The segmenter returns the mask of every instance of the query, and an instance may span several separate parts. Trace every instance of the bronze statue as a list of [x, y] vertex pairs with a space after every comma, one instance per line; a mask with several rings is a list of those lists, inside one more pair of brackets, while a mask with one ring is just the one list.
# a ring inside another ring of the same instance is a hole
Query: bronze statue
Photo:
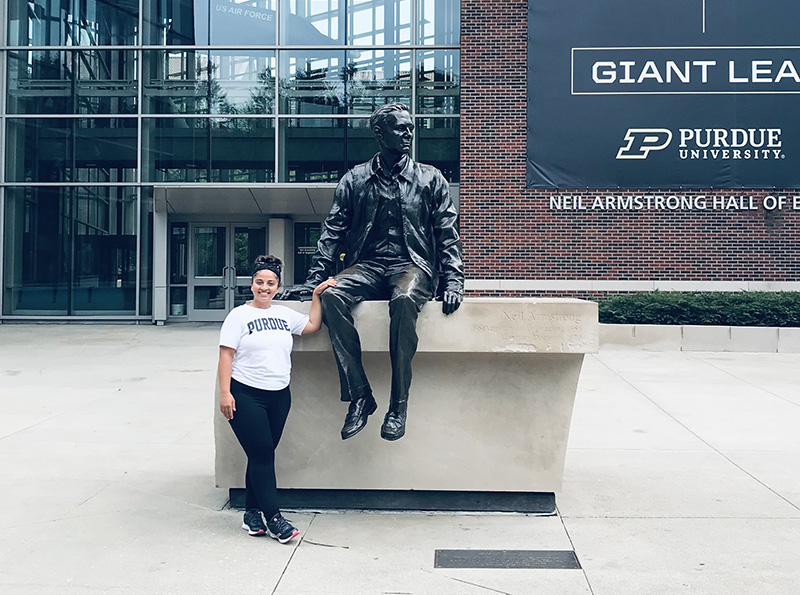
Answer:
[[279, 295], [280, 300], [309, 296], [315, 287], [332, 273], [343, 252], [345, 269], [336, 275], [337, 285], [326, 289], [321, 295], [324, 322], [327, 326], [339, 374], [342, 400], [351, 402], [341, 433], [343, 440], [352, 437], [362, 429], [377, 406], [361, 361], [361, 346], [351, 313], [352, 307], [363, 300], [389, 300], [392, 377], [390, 406], [380, 431], [385, 440], [397, 440], [404, 435], [411, 374], [411, 362], [417, 348], [416, 323], [419, 311], [436, 293], [440, 274], [444, 285], [441, 295], [444, 314], [451, 314], [461, 305], [464, 283], [460, 238], [456, 226], [457, 213], [450, 197], [448, 183], [440, 171], [432, 166], [414, 162], [409, 155], [414, 127], [408, 108], [399, 102], [378, 107], [369, 119], [380, 150], [370, 161], [353, 167], [340, 180], [305, 283], [288, 288]]

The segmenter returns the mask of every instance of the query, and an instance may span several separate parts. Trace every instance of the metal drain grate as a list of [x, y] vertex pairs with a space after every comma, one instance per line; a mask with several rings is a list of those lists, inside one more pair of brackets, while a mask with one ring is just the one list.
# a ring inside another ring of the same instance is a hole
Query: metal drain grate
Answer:
[[581, 567], [574, 551], [567, 550], [442, 550], [436, 550], [434, 568], [486, 568], [509, 569], [580, 569]]

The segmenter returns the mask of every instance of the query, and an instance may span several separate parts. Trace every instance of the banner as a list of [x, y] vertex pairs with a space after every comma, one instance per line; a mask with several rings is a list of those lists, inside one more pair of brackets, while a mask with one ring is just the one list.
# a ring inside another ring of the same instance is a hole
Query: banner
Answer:
[[800, 188], [800, 2], [793, 0], [538, 0], [529, 3], [528, 24], [527, 186], [533, 188]]

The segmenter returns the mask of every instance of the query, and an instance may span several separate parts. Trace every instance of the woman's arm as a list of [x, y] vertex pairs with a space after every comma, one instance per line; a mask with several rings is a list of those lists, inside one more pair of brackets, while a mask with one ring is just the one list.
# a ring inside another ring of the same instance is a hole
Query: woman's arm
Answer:
[[224, 346], [220, 346], [220, 350], [218, 368], [218, 378], [220, 390], [220, 410], [227, 420], [231, 420], [236, 409], [235, 404], [235, 400], [230, 390], [232, 370], [232, 365], [235, 353], [235, 349]]
[[315, 287], [312, 296], [312, 302], [309, 314], [309, 321], [301, 334], [310, 334], [320, 330], [322, 323], [322, 312], [320, 294], [326, 289], [337, 285], [336, 281], [332, 276]]

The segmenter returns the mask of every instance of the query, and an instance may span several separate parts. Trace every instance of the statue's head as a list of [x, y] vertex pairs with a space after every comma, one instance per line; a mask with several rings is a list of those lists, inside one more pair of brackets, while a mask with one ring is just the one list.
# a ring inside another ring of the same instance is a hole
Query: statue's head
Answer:
[[398, 154], [406, 154], [410, 153], [413, 137], [414, 125], [408, 107], [401, 103], [390, 103], [378, 107], [372, 114], [370, 118], [370, 126], [380, 147], [381, 151]]

